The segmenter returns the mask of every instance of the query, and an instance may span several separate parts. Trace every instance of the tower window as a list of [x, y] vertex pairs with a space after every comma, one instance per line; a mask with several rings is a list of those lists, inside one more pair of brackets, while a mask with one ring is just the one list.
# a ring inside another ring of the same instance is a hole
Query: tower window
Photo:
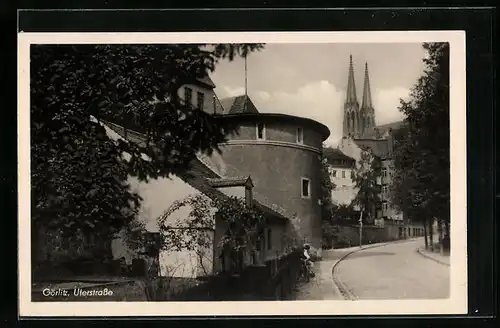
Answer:
[[387, 211], [388, 207], [388, 205], [386, 201], [383, 201], [382, 204], [382, 209], [385, 211]]
[[204, 107], [204, 93], [200, 92], [197, 92], [197, 109], [198, 109], [202, 110]]
[[302, 198], [310, 198], [310, 180], [306, 178], [302, 178], [301, 182], [301, 194]]
[[303, 144], [303, 129], [299, 127], [298, 129], [297, 127], [297, 143], [302, 144]]
[[185, 87], [184, 90], [184, 96], [185, 104], [188, 105], [192, 103], [192, 89], [187, 87]]
[[261, 140], [265, 139], [265, 125], [261, 123], [258, 123], [256, 129], [257, 130], [256, 132], [257, 136], [256, 137]]

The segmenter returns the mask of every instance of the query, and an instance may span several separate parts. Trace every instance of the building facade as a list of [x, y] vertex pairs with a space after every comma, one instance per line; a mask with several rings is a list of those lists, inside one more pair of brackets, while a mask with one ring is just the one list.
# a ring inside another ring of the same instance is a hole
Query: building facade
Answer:
[[284, 209], [289, 217], [293, 220], [295, 232], [289, 232], [302, 241], [310, 243], [316, 255], [321, 256], [321, 206], [319, 201], [321, 196], [321, 160], [322, 142], [330, 135], [327, 127], [315, 121], [290, 115], [247, 112], [237, 112], [233, 109], [233, 114], [220, 115], [220, 119], [229, 121], [239, 127], [238, 133], [230, 136], [228, 142], [220, 145], [222, 152], [204, 160], [220, 174], [227, 177], [245, 175], [251, 176], [255, 184], [255, 198], [271, 206], [278, 206]]
[[355, 159], [344, 154], [339, 149], [329, 148], [325, 148], [323, 151], [323, 155], [326, 161], [330, 178], [335, 187], [332, 191], [331, 196], [333, 203], [339, 205], [350, 205], [356, 195], [355, 184], [353, 178], [355, 170], [356, 161]]

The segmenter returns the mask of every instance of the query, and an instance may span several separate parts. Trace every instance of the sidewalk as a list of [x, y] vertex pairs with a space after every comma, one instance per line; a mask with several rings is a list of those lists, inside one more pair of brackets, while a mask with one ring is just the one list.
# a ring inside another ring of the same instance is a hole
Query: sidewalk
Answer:
[[450, 266], [450, 256], [448, 255], [441, 255], [440, 252], [432, 252], [428, 250], [427, 250], [423, 247], [417, 249], [417, 252], [422, 256], [433, 261], [446, 266]]
[[334, 284], [332, 277], [332, 268], [338, 260], [334, 259], [330, 259], [323, 257], [323, 260], [314, 263], [314, 267], [313, 269], [316, 275], [315, 277], [311, 279], [308, 283], [304, 283], [298, 286], [295, 295], [295, 300], [343, 300], [342, 296]]

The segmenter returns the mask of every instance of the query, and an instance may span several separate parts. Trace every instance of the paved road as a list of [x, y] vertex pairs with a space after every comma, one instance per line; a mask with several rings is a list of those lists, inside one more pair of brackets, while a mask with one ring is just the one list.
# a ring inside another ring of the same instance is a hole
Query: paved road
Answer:
[[422, 238], [402, 243], [396, 243], [357, 252], [350, 255], [340, 262], [335, 269], [335, 279], [340, 281], [343, 286], [348, 288], [356, 299], [436, 299], [449, 297], [450, 268], [426, 258], [416, 252], [417, 248], [423, 246], [424, 240]]

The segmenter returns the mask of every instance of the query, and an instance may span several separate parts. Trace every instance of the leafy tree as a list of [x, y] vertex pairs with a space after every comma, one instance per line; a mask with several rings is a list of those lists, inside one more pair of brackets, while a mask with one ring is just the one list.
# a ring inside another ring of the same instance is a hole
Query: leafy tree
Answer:
[[380, 197], [380, 187], [377, 181], [381, 176], [381, 162], [379, 158], [373, 155], [369, 148], [363, 148], [361, 152], [361, 156], [353, 173], [353, 179], [357, 193], [353, 201], [353, 205], [357, 205], [363, 213], [363, 222], [370, 223], [375, 219], [377, 207], [379, 206], [381, 200]]
[[332, 222], [335, 224], [345, 225], [348, 224], [353, 224], [358, 222], [359, 213], [353, 208], [352, 204], [341, 204], [339, 205], [334, 205], [334, 209], [332, 217]]
[[423, 46], [428, 55], [423, 59], [426, 67], [423, 74], [412, 89], [410, 101], [401, 101], [400, 111], [405, 114], [405, 129], [395, 147], [394, 158], [395, 173], [392, 200], [399, 209], [415, 218], [421, 218], [430, 228], [436, 217], [440, 224], [444, 222], [446, 239], [449, 239], [450, 207], [450, 166], [449, 149], [450, 145], [449, 108], [449, 43], [425, 43]]
[[[233, 128], [225, 126], [214, 117], [181, 102], [176, 94], [180, 86], [204, 77], [215, 68], [218, 61], [224, 58], [232, 59], [262, 48], [260, 44], [229, 44], [214, 45], [186, 44], [182, 45], [35, 45], [31, 47], [30, 87], [32, 219], [33, 247], [37, 247], [37, 237], [42, 228], [57, 230], [69, 237], [79, 231], [85, 234], [98, 234], [107, 239], [133, 220], [140, 205], [140, 196], [131, 192], [127, 180], [128, 176], [135, 176], [144, 181], [184, 170], [198, 151], [211, 153]], [[111, 140], [100, 123], [90, 119], [91, 115], [99, 120], [107, 120], [138, 130], [146, 135], [145, 144], [135, 144], [120, 140]], [[128, 161], [121, 158], [124, 151], [130, 155]]]

